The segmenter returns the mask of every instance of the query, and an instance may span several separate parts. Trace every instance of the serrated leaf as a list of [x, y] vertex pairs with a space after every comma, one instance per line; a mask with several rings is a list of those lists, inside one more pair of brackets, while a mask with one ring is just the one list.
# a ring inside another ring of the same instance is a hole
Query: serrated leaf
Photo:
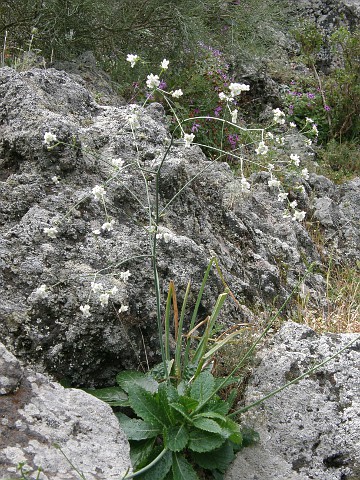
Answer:
[[200, 417], [196, 417], [198, 418], [193, 418], [193, 425], [198, 428], [205, 431], [210, 432], [216, 433], [221, 435], [222, 434], [222, 430], [220, 426], [213, 420], [208, 418]]
[[218, 413], [224, 415], [226, 415], [230, 409], [228, 403], [216, 397], [210, 401], [206, 403], [202, 409], [202, 412], [211, 412]]
[[218, 448], [225, 442], [225, 438], [223, 436], [213, 433], [198, 429], [190, 430], [189, 437], [188, 448], [195, 452], [207, 452]]
[[[171, 468], [172, 464], [172, 456], [170, 451], [167, 451], [161, 458], [154, 466], [144, 473], [136, 477], [139, 480], [164, 480]], [[156, 450], [156, 454], [161, 453]], [[156, 456], [154, 454], [154, 459]]]
[[155, 379], [148, 375], [138, 371], [125, 370], [117, 374], [116, 378], [116, 382], [128, 393], [135, 384], [140, 386], [149, 392], [153, 393], [157, 391], [159, 384]]
[[199, 402], [196, 400], [190, 397], [184, 395], [184, 396], [179, 397], [179, 402], [177, 403], [180, 403], [185, 407], [189, 414], [190, 413], [199, 405]]
[[172, 464], [173, 480], [198, 480], [199, 478], [193, 468], [187, 460], [181, 455], [177, 453], [173, 453], [172, 460]]
[[260, 439], [259, 433], [252, 429], [247, 427], [243, 427], [242, 429], [241, 427], [241, 432], [243, 439], [243, 444], [241, 444], [245, 447], [250, 446], [258, 442]]
[[191, 397], [196, 400], [200, 403], [207, 399], [210, 395], [214, 393], [215, 387], [215, 380], [212, 374], [207, 371], [202, 371], [199, 375], [194, 381], [191, 387], [190, 394]]
[[121, 413], [115, 413], [115, 414], [119, 421], [121, 427], [124, 432], [129, 440], [143, 440], [155, 437], [161, 433], [161, 429], [144, 421], [140, 419], [132, 419]]
[[106, 387], [108, 388], [94, 389], [84, 389], [84, 391], [107, 403], [112, 406], [129, 406], [128, 396], [122, 388], [118, 387]]
[[170, 451], [178, 452], [182, 450], [186, 447], [189, 437], [188, 432], [184, 424], [179, 426], [172, 426], [168, 428], [164, 429], [164, 444]]
[[172, 409], [173, 409], [181, 414], [183, 418], [187, 420], [190, 423], [192, 423], [192, 421], [190, 417], [189, 418], [188, 413], [186, 409], [182, 404], [178, 403], [171, 403], [170, 405]]
[[156, 427], [163, 428], [166, 424], [166, 418], [162, 409], [158, 403], [154, 395], [148, 392], [138, 385], [134, 385], [131, 391], [129, 391], [129, 401], [131, 407], [138, 416], [147, 422]]
[[242, 436], [240, 431], [240, 427], [238, 424], [228, 417], [225, 417], [224, 420], [218, 419], [218, 422], [227, 438], [237, 445], [241, 445], [242, 441]]
[[149, 440], [139, 441], [130, 441], [130, 457], [134, 470], [137, 470], [144, 467], [151, 461], [150, 458], [153, 453], [154, 447], [154, 438]]
[[210, 452], [200, 453], [196, 452], [192, 453], [192, 457], [197, 464], [201, 467], [205, 469], [212, 470], [218, 470], [224, 473], [228, 467], [235, 457], [232, 446], [228, 441], [224, 445]]
[[181, 415], [170, 406], [172, 402], [176, 403], [179, 398], [176, 388], [174, 386], [164, 383], [159, 385], [158, 396], [159, 404], [163, 410], [166, 416], [168, 425], [174, 424], [178, 421], [181, 421]]

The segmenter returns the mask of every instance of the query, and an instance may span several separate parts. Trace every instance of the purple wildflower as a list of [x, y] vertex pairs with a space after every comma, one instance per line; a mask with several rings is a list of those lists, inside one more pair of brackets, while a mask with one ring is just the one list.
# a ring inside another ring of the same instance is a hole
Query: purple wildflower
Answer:
[[308, 92], [310, 93], [307, 93], [308, 98], [310, 99], [314, 99], [315, 98], [315, 94]]
[[163, 80], [161, 80], [159, 85], [158, 88], [163, 90], [166, 89], [167, 85], [165, 81]]
[[324, 108], [325, 111], [330, 111], [331, 109], [332, 108], [328, 105], [325, 105]]
[[201, 125], [194, 122], [191, 129], [191, 132], [194, 133], [198, 131]]
[[222, 111], [222, 107], [219, 105], [215, 108], [214, 113], [214, 114], [217, 118], [219, 116], [221, 111]]

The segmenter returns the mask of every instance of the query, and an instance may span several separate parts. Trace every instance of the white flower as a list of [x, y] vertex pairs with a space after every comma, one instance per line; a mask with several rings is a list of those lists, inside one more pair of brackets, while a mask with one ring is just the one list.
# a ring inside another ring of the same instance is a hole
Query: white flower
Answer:
[[107, 231], [109, 232], [113, 230], [113, 226], [115, 222], [116, 221], [112, 219], [110, 222], [106, 222], [101, 226], [101, 230], [103, 231]]
[[132, 69], [135, 65], [140, 59], [141, 58], [137, 55], [132, 54], [128, 54], [126, 60], [126, 61], [130, 62], [131, 66]]
[[109, 293], [103, 293], [99, 296], [99, 300], [103, 308], [104, 307], [108, 305], [109, 295], [110, 297]]
[[44, 233], [50, 238], [56, 238], [58, 231], [56, 227], [51, 227], [49, 228], [45, 227], [44, 229]]
[[161, 63], [160, 67], [165, 70], [167, 70], [168, 69], [169, 61], [165, 59], [163, 59], [163, 61]]
[[96, 229], [91, 232], [95, 235], [100, 235], [101, 233], [102, 232], [98, 229]]
[[291, 122], [289, 124], [291, 128], [296, 128], [297, 125], [295, 124], [297, 123]]
[[190, 147], [190, 145], [193, 141], [195, 137], [195, 135], [193, 134], [187, 134], [185, 133], [184, 135], [185, 147]]
[[244, 91], [249, 91], [250, 88], [249, 85], [242, 84], [236, 83], [231, 83], [229, 86], [230, 94], [231, 92], [231, 97], [234, 97], [239, 95]]
[[287, 199], [288, 195], [288, 193], [284, 192], [280, 192], [278, 195], [278, 201], [283, 201]]
[[46, 298], [48, 296], [47, 287], [45, 284], [43, 284], [35, 290], [34, 295], [39, 298]]
[[91, 288], [94, 293], [97, 293], [103, 290], [103, 284], [99, 282], [100, 283], [92, 282], [91, 284]]
[[126, 120], [127, 118], [127, 121], [132, 128], [139, 128], [140, 126], [139, 118], [136, 112], [131, 114], [127, 115]]
[[284, 124], [285, 122], [285, 113], [278, 108], [274, 109], [273, 108], [274, 121], [279, 124]]
[[236, 109], [234, 109], [231, 113], [231, 115], [232, 123], [236, 123], [238, 114], [238, 110]]
[[223, 92], [220, 92], [219, 95], [220, 100], [223, 101], [228, 101], [232, 98], [230, 97]]
[[120, 273], [120, 277], [123, 282], [126, 282], [131, 275], [130, 271], [128, 270], [124, 272], [122, 272]]
[[268, 152], [269, 148], [267, 147], [263, 141], [261, 141], [257, 149], [255, 149], [255, 152], [259, 155], [264, 155]]
[[115, 285], [110, 291], [111, 296], [112, 295], [116, 295], [117, 291], [118, 293], [118, 289]]
[[119, 313], [127, 312], [129, 308], [128, 306], [122, 305], [121, 306], [119, 310]]
[[101, 200], [104, 195], [106, 195], [106, 191], [105, 190], [102, 186], [96, 185], [92, 190], [92, 192], [96, 201]]
[[266, 134], [266, 138], [273, 139], [274, 137], [275, 136], [271, 133], [273, 132], [267, 132]]
[[249, 191], [251, 187], [250, 183], [249, 183], [245, 177], [242, 177], [241, 180], [241, 190], [244, 191]]
[[285, 141], [285, 138], [283, 137], [279, 138], [281, 137], [276, 137], [275, 139], [276, 143], [283, 145], [284, 145]]
[[46, 132], [44, 135], [44, 144], [49, 145], [54, 142], [57, 142], [57, 138], [55, 134], [53, 134], [50, 132]]
[[177, 98], [178, 98], [183, 95], [183, 91], [181, 89], [177, 89], [177, 90], [171, 92], [172, 97]]
[[82, 306], [81, 304], [80, 309], [84, 317], [87, 318], [91, 316], [90, 310], [90, 306], [87, 304], [83, 305]]
[[124, 164], [124, 160], [123, 160], [120, 158], [116, 158], [112, 159], [112, 164], [115, 168], [119, 169], [122, 168]]
[[299, 186], [295, 188], [298, 190], [303, 194], [305, 193], [305, 187], [302, 185]]
[[307, 139], [306, 138], [305, 143], [307, 146], [311, 146], [312, 144], [312, 140], [311, 139]]
[[152, 73], [148, 75], [147, 78], [146, 84], [149, 89], [153, 89], [158, 87], [160, 83], [159, 76], [157, 75], [153, 75]]
[[318, 135], [318, 130], [316, 125], [314, 124], [313, 123], [312, 130], [316, 133], [314, 134]]
[[314, 123], [314, 122], [311, 118], [307, 117], [306, 118], [306, 123]]
[[268, 180], [268, 183], [269, 187], [279, 187], [280, 185], [280, 181], [275, 178], [272, 178]]
[[300, 157], [296, 154], [292, 154], [291, 153], [290, 158], [294, 163], [295, 166], [299, 166], [300, 162]]
[[269, 163], [268, 166], [268, 170], [271, 171], [275, 169], [273, 168], [275, 168], [273, 164]]
[[292, 220], [300, 221], [304, 220], [305, 216], [306, 216], [306, 212], [305, 211], [301, 211], [295, 210], [295, 211], [292, 218], [294, 219]]
[[51, 179], [55, 185], [59, 184], [59, 180], [57, 176], [53, 176]]
[[301, 176], [306, 180], [310, 179], [309, 178], [309, 173], [307, 168], [304, 168], [301, 172]]
[[296, 200], [292, 201], [294, 202], [289, 203], [289, 206], [293, 209], [295, 209], [297, 205], [298, 204]]

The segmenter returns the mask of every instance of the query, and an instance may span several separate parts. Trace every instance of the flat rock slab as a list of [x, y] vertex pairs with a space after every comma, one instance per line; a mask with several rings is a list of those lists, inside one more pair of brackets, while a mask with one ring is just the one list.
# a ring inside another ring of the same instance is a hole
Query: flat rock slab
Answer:
[[[244, 415], [243, 422], [257, 431], [260, 435], [260, 442], [254, 447], [246, 448], [239, 454], [226, 476], [226, 480], [305, 480], [309, 479], [324, 480], [360, 480], [360, 340], [333, 360], [297, 384], [291, 386]], [[334, 334], [318, 335], [308, 327], [288, 321], [275, 336], [271, 345], [260, 352], [261, 362], [251, 379], [246, 394], [246, 406], [265, 396], [268, 393], [300, 375], [316, 364], [326, 359], [359, 335], [357, 334]]]
[[[119, 480], [130, 467], [129, 445], [110, 407], [103, 402], [80, 390], [72, 389], [65, 389], [60, 385], [51, 381], [43, 375], [22, 368], [17, 360], [0, 344], [1, 382], [8, 392], [0, 395], [0, 480], [23, 478], [17, 470], [19, 464], [24, 463], [24, 469], [29, 472], [29, 478], [38, 478], [42, 480], [50, 480], [80, 479], [76, 469], [84, 474], [87, 480], [103, 479], [110, 480]], [[42, 473], [37, 477], [37, 469], [42, 468]]]

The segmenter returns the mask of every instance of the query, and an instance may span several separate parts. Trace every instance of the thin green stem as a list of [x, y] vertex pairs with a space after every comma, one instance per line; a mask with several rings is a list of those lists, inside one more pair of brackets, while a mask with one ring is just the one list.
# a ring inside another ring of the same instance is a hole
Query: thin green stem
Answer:
[[124, 476], [122, 479], [123, 480], [128, 480], [136, 477], [143, 474], [159, 462], [164, 455], [165, 455], [168, 450], [167, 448], [164, 448], [160, 453], [154, 460], [144, 467], [136, 472], [129, 475]]

